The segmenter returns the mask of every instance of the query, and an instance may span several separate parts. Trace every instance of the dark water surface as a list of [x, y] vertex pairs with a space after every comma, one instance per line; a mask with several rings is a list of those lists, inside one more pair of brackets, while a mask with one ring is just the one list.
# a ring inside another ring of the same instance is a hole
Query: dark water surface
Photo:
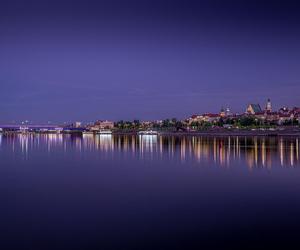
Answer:
[[184, 137], [87, 135], [81, 136], [59, 135], [0, 135], [0, 226], [1, 230], [0, 249], [194, 249], [268, 249], [278, 245], [284, 249], [299, 249], [300, 219], [300, 161], [299, 138], [263, 137]]

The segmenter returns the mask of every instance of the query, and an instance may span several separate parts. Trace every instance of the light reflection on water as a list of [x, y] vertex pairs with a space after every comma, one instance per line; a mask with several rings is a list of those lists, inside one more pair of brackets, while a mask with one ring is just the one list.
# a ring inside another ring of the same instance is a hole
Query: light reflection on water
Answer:
[[[0, 194], [1, 202], [0, 218], [4, 237], [10, 244], [21, 245], [10, 249], [69, 249], [70, 239], [73, 243], [71, 249], [85, 249], [92, 243], [98, 246], [94, 249], [144, 249], [144, 244], [152, 246], [146, 249], [161, 249], [153, 239], [166, 239], [165, 246], [178, 239], [170, 249], [202, 249], [203, 241], [208, 246], [215, 242], [221, 246], [207, 249], [244, 249], [244, 243], [239, 248], [224, 247], [224, 242], [254, 242], [253, 246], [262, 245], [254, 240], [264, 241], [267, 250], [270, 245], [270, 239], [297, 239], [297, 234], [300, 230], [299, 169], [299, 138], [285, 137], [210, 137], [182, 136], [86, 135], [80, 136], [56, 134], [0, 134]], [[197, 248], [185, 247], [187, 242], [200, 242]], [[45, 244], [53, 243], [50, 247], [41, 244], [39, 239], [46, 239]], [[137, 238], [141, 243], [141, 247], [136, 247]], [[58, 236], [53, 241], [53, 235]], [[266, 240], [261, 235], [267, 235]]]
[[80, 136], [56, 134], [16, 134], [12, 135], [0, 135], [0, 148], [4, 147], [13, 152], [18, 150], [23, 154], [26, 159], [31, 152], [41, 148], [46, 149], [48, 153], [59, 151], [67, 152], [75, 149], [79, 154], [88, 151], [98, 151], [104, 154], [111, 154], [115, 152], [119, 152], [144, 158], [151, 159], [156, 157], [179, 158], [181, 162], [194, 161], [198, 163], [207, 162], [212, 162], [223, 167], [229, 167], [231, 163], [236, 162], [247, 165], [249, 169], [257, 167], [264, 167], [271, 169], [274, 164], [286, 167], [294, 167], [300, 165], [299, 156], [299, 138], [269, 137], [222, 137], [170, 136], [144, 135], [137, 136], [133, 135], [124, 135], [120, 136], [110, 135], [86, 135]]

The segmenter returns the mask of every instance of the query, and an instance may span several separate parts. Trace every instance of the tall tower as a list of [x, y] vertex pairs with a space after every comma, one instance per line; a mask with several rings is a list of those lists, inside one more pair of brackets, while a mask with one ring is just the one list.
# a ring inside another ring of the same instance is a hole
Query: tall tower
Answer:
[[226, 112], [226, 116], [231, 116], [232, 115], [231, 111], [229, 107], [227, 107], [226, 110], [225, 114]]
[[226, 115], [224, 108], [222, 107], [220, 112], [220, 116], [223, 117], [227, 116]]
[[270, 98], [267, 100], [266, 111], [267, 112], [272, 112], [272, 106]]

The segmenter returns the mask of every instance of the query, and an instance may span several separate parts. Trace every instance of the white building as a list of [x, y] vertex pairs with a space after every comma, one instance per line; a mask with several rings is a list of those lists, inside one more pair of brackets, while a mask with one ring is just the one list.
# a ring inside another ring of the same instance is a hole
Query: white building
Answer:
[[113, 129], [114, 127], [114, 122], [106, 120], [104, 121], [99, 120], [97, 121], [96, 121], [93, 127], [97, 127], [96, 128], [101, 130], [102, 129]]

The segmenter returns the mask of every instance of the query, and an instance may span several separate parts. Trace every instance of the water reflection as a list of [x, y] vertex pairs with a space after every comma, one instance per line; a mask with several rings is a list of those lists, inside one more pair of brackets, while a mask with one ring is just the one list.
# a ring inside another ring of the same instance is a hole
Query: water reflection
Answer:
[[115, 152], [119, 152], [131, 156], [151, 159], [156, 157], [173, 159], [177, 159], [183, 162], [192, 161], [199, 163], [213, 163], [225, 167], [229, 167], [234, 162], [247, 165], [250, 170], [256, 167], [265, 167], [270, 169], [275, 165], [295, 167], [300, 165], [299, 156], [299, 138], [267, 137], [202, 137], [188, 136], [184, 137], [172, 136], [142, 135], [138, 136], [132, 135], [115, 136], [113, 135], [87, 135], [79, 136], [56, 134], [14, 134], [10, 135], [0, 135], [0, 148], [7, 148], [13, 152], [18, 150], [27, 158], [31, 151], [39, 149], [46, 149], [48, 153], [59, 151], [67, 152], [70, 150], [75, 150], [79, 153], [83, 153], [87, 151], [98, 151], [103, 154], [111, 154]]

